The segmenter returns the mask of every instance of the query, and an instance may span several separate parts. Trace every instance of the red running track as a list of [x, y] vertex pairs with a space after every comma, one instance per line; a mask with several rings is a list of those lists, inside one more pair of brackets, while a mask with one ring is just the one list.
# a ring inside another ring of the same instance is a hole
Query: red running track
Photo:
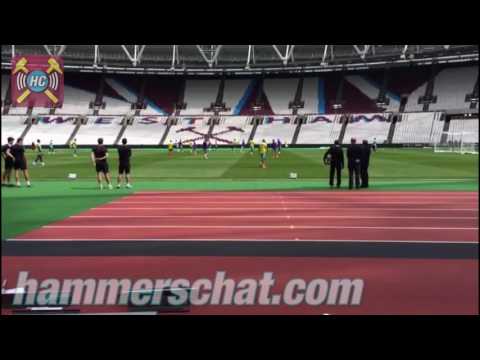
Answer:
[[10, 241], [35, 240], [89, 240], [198, 240], [221, 241], [231, 240], [256, 241], [383, 241], [478, 243], [478, 193], [469, 192], [336, 192], [140, 192], [87, 211], [22, 235]]

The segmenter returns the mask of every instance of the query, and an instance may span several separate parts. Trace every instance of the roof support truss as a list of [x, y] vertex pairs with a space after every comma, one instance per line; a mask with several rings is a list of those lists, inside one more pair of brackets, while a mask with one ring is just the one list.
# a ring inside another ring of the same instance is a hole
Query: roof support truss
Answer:
[[131, 54], [125, 45], [121, 45], [122, 48], [124, 52], [132, 63], [135, 68], [141, 61], [142, 56], [145, 49], [146, 45], [137, 45], [133, 45], [134, 47], [133, 51], [133, 55]]
[[362, 60], [365, 59], [366, 55], [368, 52], [371, 46], [372, 45], [363, 45], [363, 49], [361, 49], [357, 46], [359, 45], [353, 45], [353, 46], [355, 50]]
[[211, 69], [213, 66], [217, 61], [221, 49], [222, 49], [223, 45], [211, 45], [209, 51], [207, 51], [199, 45], [196, 45], [196, 46], [202, 57], [206, 62]]
[[293, 55], [293, 51], [295, 47], [295, 45], [286, 45], [285, 55], [282, 55], [281, 51], [278, 49], [277, 45], [272, 45], [273, 48], [280, 59], [281, 60], [282, 60], [284, 66], [286, 66]]

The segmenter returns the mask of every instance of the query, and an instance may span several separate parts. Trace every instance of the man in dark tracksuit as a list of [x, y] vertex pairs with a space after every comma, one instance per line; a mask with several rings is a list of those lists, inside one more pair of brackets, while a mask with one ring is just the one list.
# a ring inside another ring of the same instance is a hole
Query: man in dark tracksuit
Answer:
[[361, 181], [362, 185], [360, 186], [363, 188], [368, 188], [369, 184], [369, 177], [368, 173], [369, 163], [371, 152], [371, 147], [367, 140], [363, 140], [363, 142], [361, 148], [362, 152], [361, 163]]
[[351, 141], [351, 145], [348, 146], [347, 153], [348, 162], [349, 178], [349, 189], [353, 189], [353, 182], [355, 177], [355, 187], [358, 189], [360, 186], [360, 169], [362, 153], [362, 150], [359, 144], [356, 143], [356, 139], [352, 138]]
[[328, 150], [325, 154], [323, 159], [324, 163], [328, 165], [327, 159], [329, 159], [330, 171], [330, 187], [334, 187], [334, 178], [336, 172], [337, 180], [336, 184], [338, 189], [341, 185], [341, 172], [344, 167], [344, 156], [343, 151], [337, 139], [332, 146]]

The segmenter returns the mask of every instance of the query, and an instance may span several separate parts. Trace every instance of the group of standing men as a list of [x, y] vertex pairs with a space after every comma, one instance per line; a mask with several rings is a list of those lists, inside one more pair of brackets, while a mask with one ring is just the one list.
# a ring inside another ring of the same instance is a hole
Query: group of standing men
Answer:
[[[353, 189], [355, 185], [356, 189], [369, 187], [369, 178], [368, 171], [372, 147], [365, 139], [361, 144], [357, 144], [356, 138], [352, 138], [351, 143], [347, 148], [347, 155], [349, 178], [349, 189]], [[330, 174], [329, 181], [330, 187], [334, 187], [335, 174], [336, 176], [336, 185], [339, 189], [341, 185], [341, 173], [344, 168], [344, 152], [338, 140], [333, 144], [325, 154], [323, 159], [325, 164], [330, 165]], [[373, 148], [375, 152], [375, 145]]]

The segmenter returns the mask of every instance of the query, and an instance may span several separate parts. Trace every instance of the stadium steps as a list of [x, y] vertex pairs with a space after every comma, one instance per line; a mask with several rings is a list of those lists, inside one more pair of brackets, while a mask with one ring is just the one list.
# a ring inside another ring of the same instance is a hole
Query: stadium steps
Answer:
[[[143, 78], [141, 84], [140, 91], [137, 98], [136, 104], [144, 104], [145, 98], [145, 91], [147, 83], [147, 79], [145, 78]], [[142, 109], [137, 107], [135, 110], [135, 116], [140, 116], [141, 114]], [[123, 132], [125, 131], [124, 129]]]
[[397, 120], [397, 116], [395, 115], [391, 117], [393, 118], [392, 119], [388, 134], [387, 138], [387, 142], [388, 144], [392, 144], [395, 131], [396, 124]]
[[[98, 91], [96, 95], [96, 97], [94, 101], [94, 104], [102, 104], [103, 102], [103, 95], [105, 83], [105, 77], [102, 75], [100, 79], [100, 81]], [[98, 116], [99, 114], [99, 110], [98, 108], [94, 108], [93, 116]], [[70, 144], [70, 139], [69, 142]]]
[[[294, 100], [289, 104], [289, 108], [292, 109], [292, 113], [293, 115], [297, 115], [298, 113], [298, 109], [299, 107], [303, 108], [304, 106], [304, 102], [302, 102], [303, 89], [304, 83], [304, 77], [300, 78], [298, 82]], [[294, 135], [294, 139], [296, 139], [295, 137]]]
[[79, 121], [78, 122], [75, 127], [75, 128], [70, 136], [67, 141], [66, 145], [70, 144], [71, 142], [76, 136], [83, 122]]
[[167, 138], [172, 125], [170, 124], [168, 124], [166, 129], [165, 130], [165, 131], [160, 141], [159, 145], [163, 145], [165, 142]]
[[127, 121], [126, 120], [120, 131], [115, 141], [114, 140], [114, 145], [117, 145], [120, 141], [124, 134], [126, 130], [128, 125]]
[[436, 103], [436, 96], [434, 96], [435, 81], [436, 73], [436, 69], [435, 65], [432, 65], [431, 70], [431, 72], [429, 80], [427, 84], [424, 96], [419, 99], [419, 103], [423, 103], [423, 111], [428, 113], [431, 102], [432, 103]]
[[302, 121], [299, 120], [299, 121], [295, 130], [291, 143], [291, 145], [296, 145], [301, 129], [302, 125]]
[[342, 145], [344, 138], [346, 131], [346, 129], [350, 120], [351, 116], [349, 115], [345, 115], [344, 119], [344, 123], [342, 125], [341, 132], [340, 130], [339, 140]]
[[28, 116], [27, 121], [28, 119], [28, 123], [26, 127], [23, 131], [20, 137], [20, 138], [24, 139], [25, 137], [28, 133], [32, 126], [33, 126], [32, 115], [33, 108], [28, 108], [27, 114]]
[[447, 140], [447, 136], [449, 136], [445, 133], [449, 132], [450, 126], [450, 119], [445, 116], [444, 117], [445, 121], [443, 129], [443, 132], [441, 136], [440, 143], [440, 144], [444, 144]]
[[212, 119], [212, 122], [210, 126], [207, 134], [208, 138], [210, 138], [213, 132], [215, 125], [215, 123]]
[[10, 86], [7, 86], [5, 94], [5, 98], [1, 100], [3, 100], [3, 110], [2, 115], [8, 115], [10, 109], [11, 103], [11, 91]]
[[470, 100], [473, 98], [478, 99], [479, 92], [478, 89], [478, 80], [477, 78], [472, 94], [467, 95], [467, 101], [470, 101], [470, 104], [469, 109], [474, 110], [477, 108], [478, 104], [478, 102]]
[[249, 143], [254, 139], [256, 131], [258, 127], [258, 122], [255, 122], [255, 123], [253, 127], [249, 137], [248, 142]]

